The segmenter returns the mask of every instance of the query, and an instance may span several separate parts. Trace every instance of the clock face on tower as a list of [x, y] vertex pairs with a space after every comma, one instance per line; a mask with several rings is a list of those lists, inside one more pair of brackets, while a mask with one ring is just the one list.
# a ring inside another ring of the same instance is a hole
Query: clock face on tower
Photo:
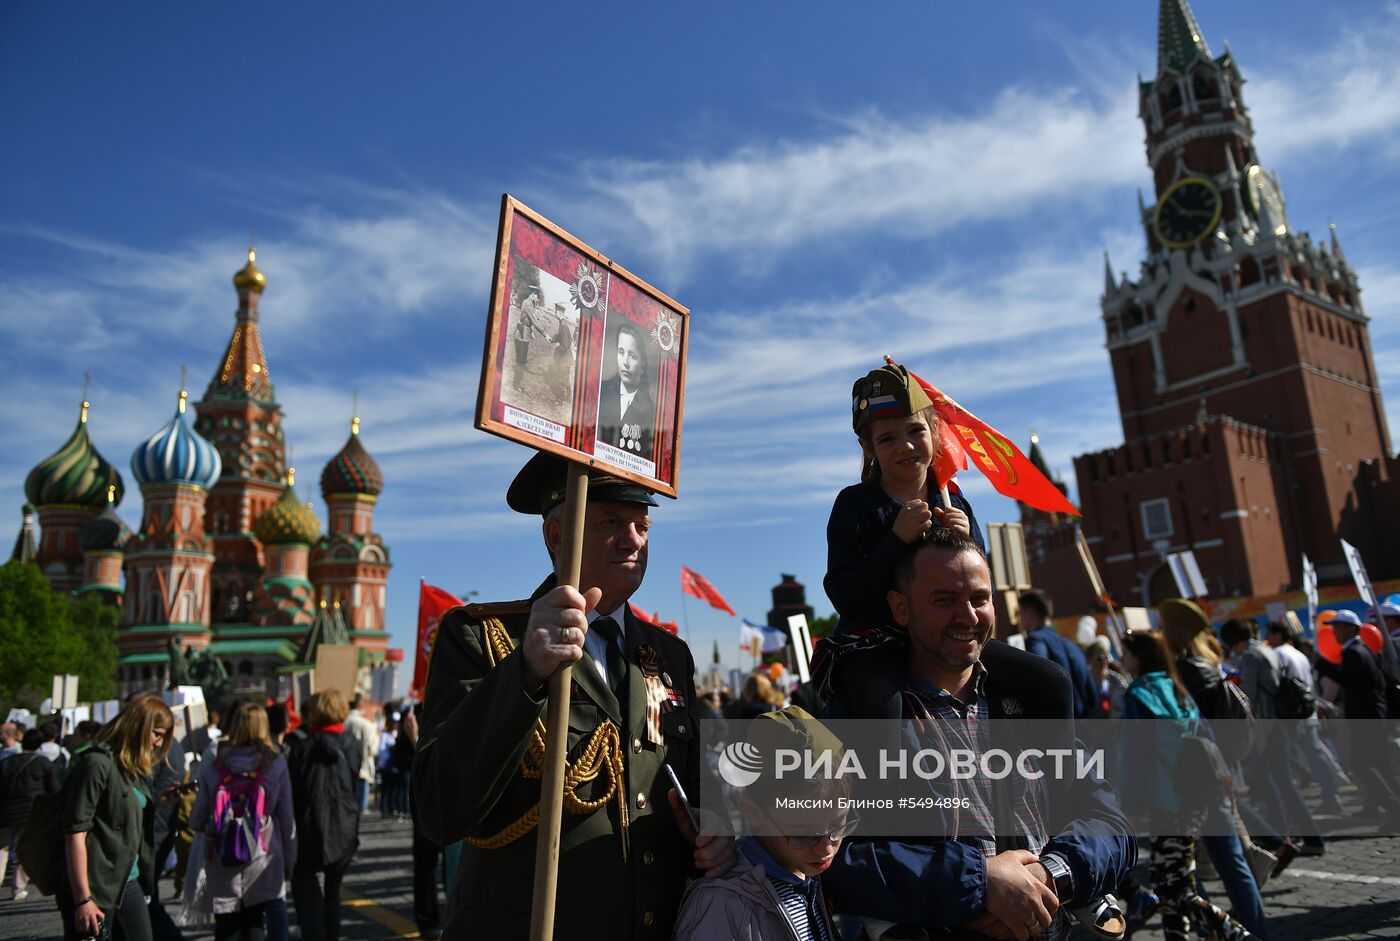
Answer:
[[1245, 195], [1251, 210], [1261, 227], [1272, 234], [1281, 236], [1286, 234], [1288, 230], [1285, 202], [1276, 180], [1256, 164], [1249, 167], [1246, 173]]
[[1153, 226], [1159, 240], [1168, 248], [1181, 249], [1189, 247], [1213, 232], [1221, 217], [1223, 204], [1219, 190], [1209, 180], [1199, 177], [1185, 177], [1172, 184], [1163, 194], [1154, 211]]

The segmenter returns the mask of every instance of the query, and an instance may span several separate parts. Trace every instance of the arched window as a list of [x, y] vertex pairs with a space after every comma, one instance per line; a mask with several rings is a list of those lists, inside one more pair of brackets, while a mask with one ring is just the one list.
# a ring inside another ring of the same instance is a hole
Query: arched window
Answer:
[[1220, 93], [1218, 80], [1208, 70], [1200, 69], [1195, 72], [1192, 77], [1192, 83], [1193, 93], [1198, 102], [1217, 101]]
[[1243, 288], [1261, 281], [1261, 272], [1258, 263], [1251, 257], [1247, 257], [1240, 263], [1239, 280], [1239, 286]]
[[1173, 77], [1165, 77], [1164, 81], [1166, 86], [1159, 97], [1162, 112], [1164, 117], [1181, 108], [1182, 104], [1182, 97], [1180, 85]]

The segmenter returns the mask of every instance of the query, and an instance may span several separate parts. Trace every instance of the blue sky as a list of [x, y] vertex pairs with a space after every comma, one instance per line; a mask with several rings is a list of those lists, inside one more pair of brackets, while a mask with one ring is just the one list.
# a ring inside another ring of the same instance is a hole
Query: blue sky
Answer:
[[[396, 645], [411, 649], [418, 578], [489, 600], [527, 595], [547, 567], [536, 524], [505, 509], [503, 491], [527, 453], [471, 427], [499, 199], [507, 190], [692, 308], [693, 314], [680, 499], [656, 511], [649, 577], [635, 601], [680, 618], [679, 566], [706, 574], [744, 616], [762, 621], [780, 572], [794, 572], [824, 614], [825, 523], [833, 497], [859, 470], [846, 401], [851, 382], [891, 353], [1024, 445], [1033, 427], [1052, 466], [1071, 477], [1071, 455], [1121, 442], [1098, 305], [1106, 247], [1117, 270], [1135, 272], [1143, 251], [1134, 190], [1151, 190], [1136, 112], [1136, 76], [1155, 72], [1156, 1], [1122, 3], [619, 5], [156, 4], [0, 6], [0, 416], [0, 502], [17, 528], [24, 475], [72, 430], [84, 371], [93, 373], [91, 430], [98, 449], [126, 475], [131, 450], [168, 418], [184, 363], [199, 397], [231, 332], [236, 301], [230, 282], [254, 233], [266, 275], [262, 335], [306, 497], [325, 509], [313, 481], [348, 433], [352, 390], [359, 390], [364, 439], [388, 480], [375, 519], [393, 553], [388, 616]], [[1261, 159], [1280, 176], [1292, 226], [1320, 234], [1334, 221], [1361, 282], [1383, 389], [1400, 380], [1400, 266], [1392, 252], [1400, 205], [1400, 6], [1278, 3], [1266, 7], [1200, 0], [1193, 8], [1215, 53], [1229, 40], [1243, 73]], [[735, 662], [738, 622], [689, 600], [691, 642], [703, 660], [717, 637], [726, 663]], [[983, 521], [1016, 519], [1016, 509], [977, 478], [963, 483]], [[132, 485], [121, 515], [137, 524], [140, 496]]]

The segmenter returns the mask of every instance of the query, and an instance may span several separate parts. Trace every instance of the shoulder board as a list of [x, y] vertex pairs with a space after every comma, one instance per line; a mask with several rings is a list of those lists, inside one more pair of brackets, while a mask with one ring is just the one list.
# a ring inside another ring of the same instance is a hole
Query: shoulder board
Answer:
[[634, 621], [638, 626], [661, 635], [679, 644], [685, 645], [685, 641], [680, 636], [669, 631], [657, 625], [642, 620], [638, 618]]
[[480, 620], [486, 618], [496, 618], [513, 615], [528, 614], [532, 603], [528, 599], [502, 602], [468, 604], [463, 607], [468, 617], [474, 620]]

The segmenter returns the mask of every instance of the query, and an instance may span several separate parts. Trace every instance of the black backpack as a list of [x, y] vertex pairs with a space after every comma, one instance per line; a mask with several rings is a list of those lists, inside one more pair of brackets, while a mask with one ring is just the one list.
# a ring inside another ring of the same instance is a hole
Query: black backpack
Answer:
[[1256, 720], [1247, 695], [1235, 684], [1224, 679], [1220, 679], [1205, 688], [1202, 692], [1198, 703], [1202, 714], [1210, 723], [1215, 736], [1215, 744], [1228, 764], [1243, 760], [1250, 752], [1253, 745]]
[[1299, 720], [1311, 717], [1316, 712], [1316, 702], [1312, 689], [1302, 680], [1292, 675], [1281, 674], [1278, 689], [1275, 695], [1275, 709], [1279, 718]]
[[1232, 775], [1228, 763], [1216, 743], [1204, 735], [1195, 734], [1185, 736], [1173, 770], [1173, 781], [1180, 811], [1184, 815], [1200, 813], [1218, 804], [1231, 791]]

